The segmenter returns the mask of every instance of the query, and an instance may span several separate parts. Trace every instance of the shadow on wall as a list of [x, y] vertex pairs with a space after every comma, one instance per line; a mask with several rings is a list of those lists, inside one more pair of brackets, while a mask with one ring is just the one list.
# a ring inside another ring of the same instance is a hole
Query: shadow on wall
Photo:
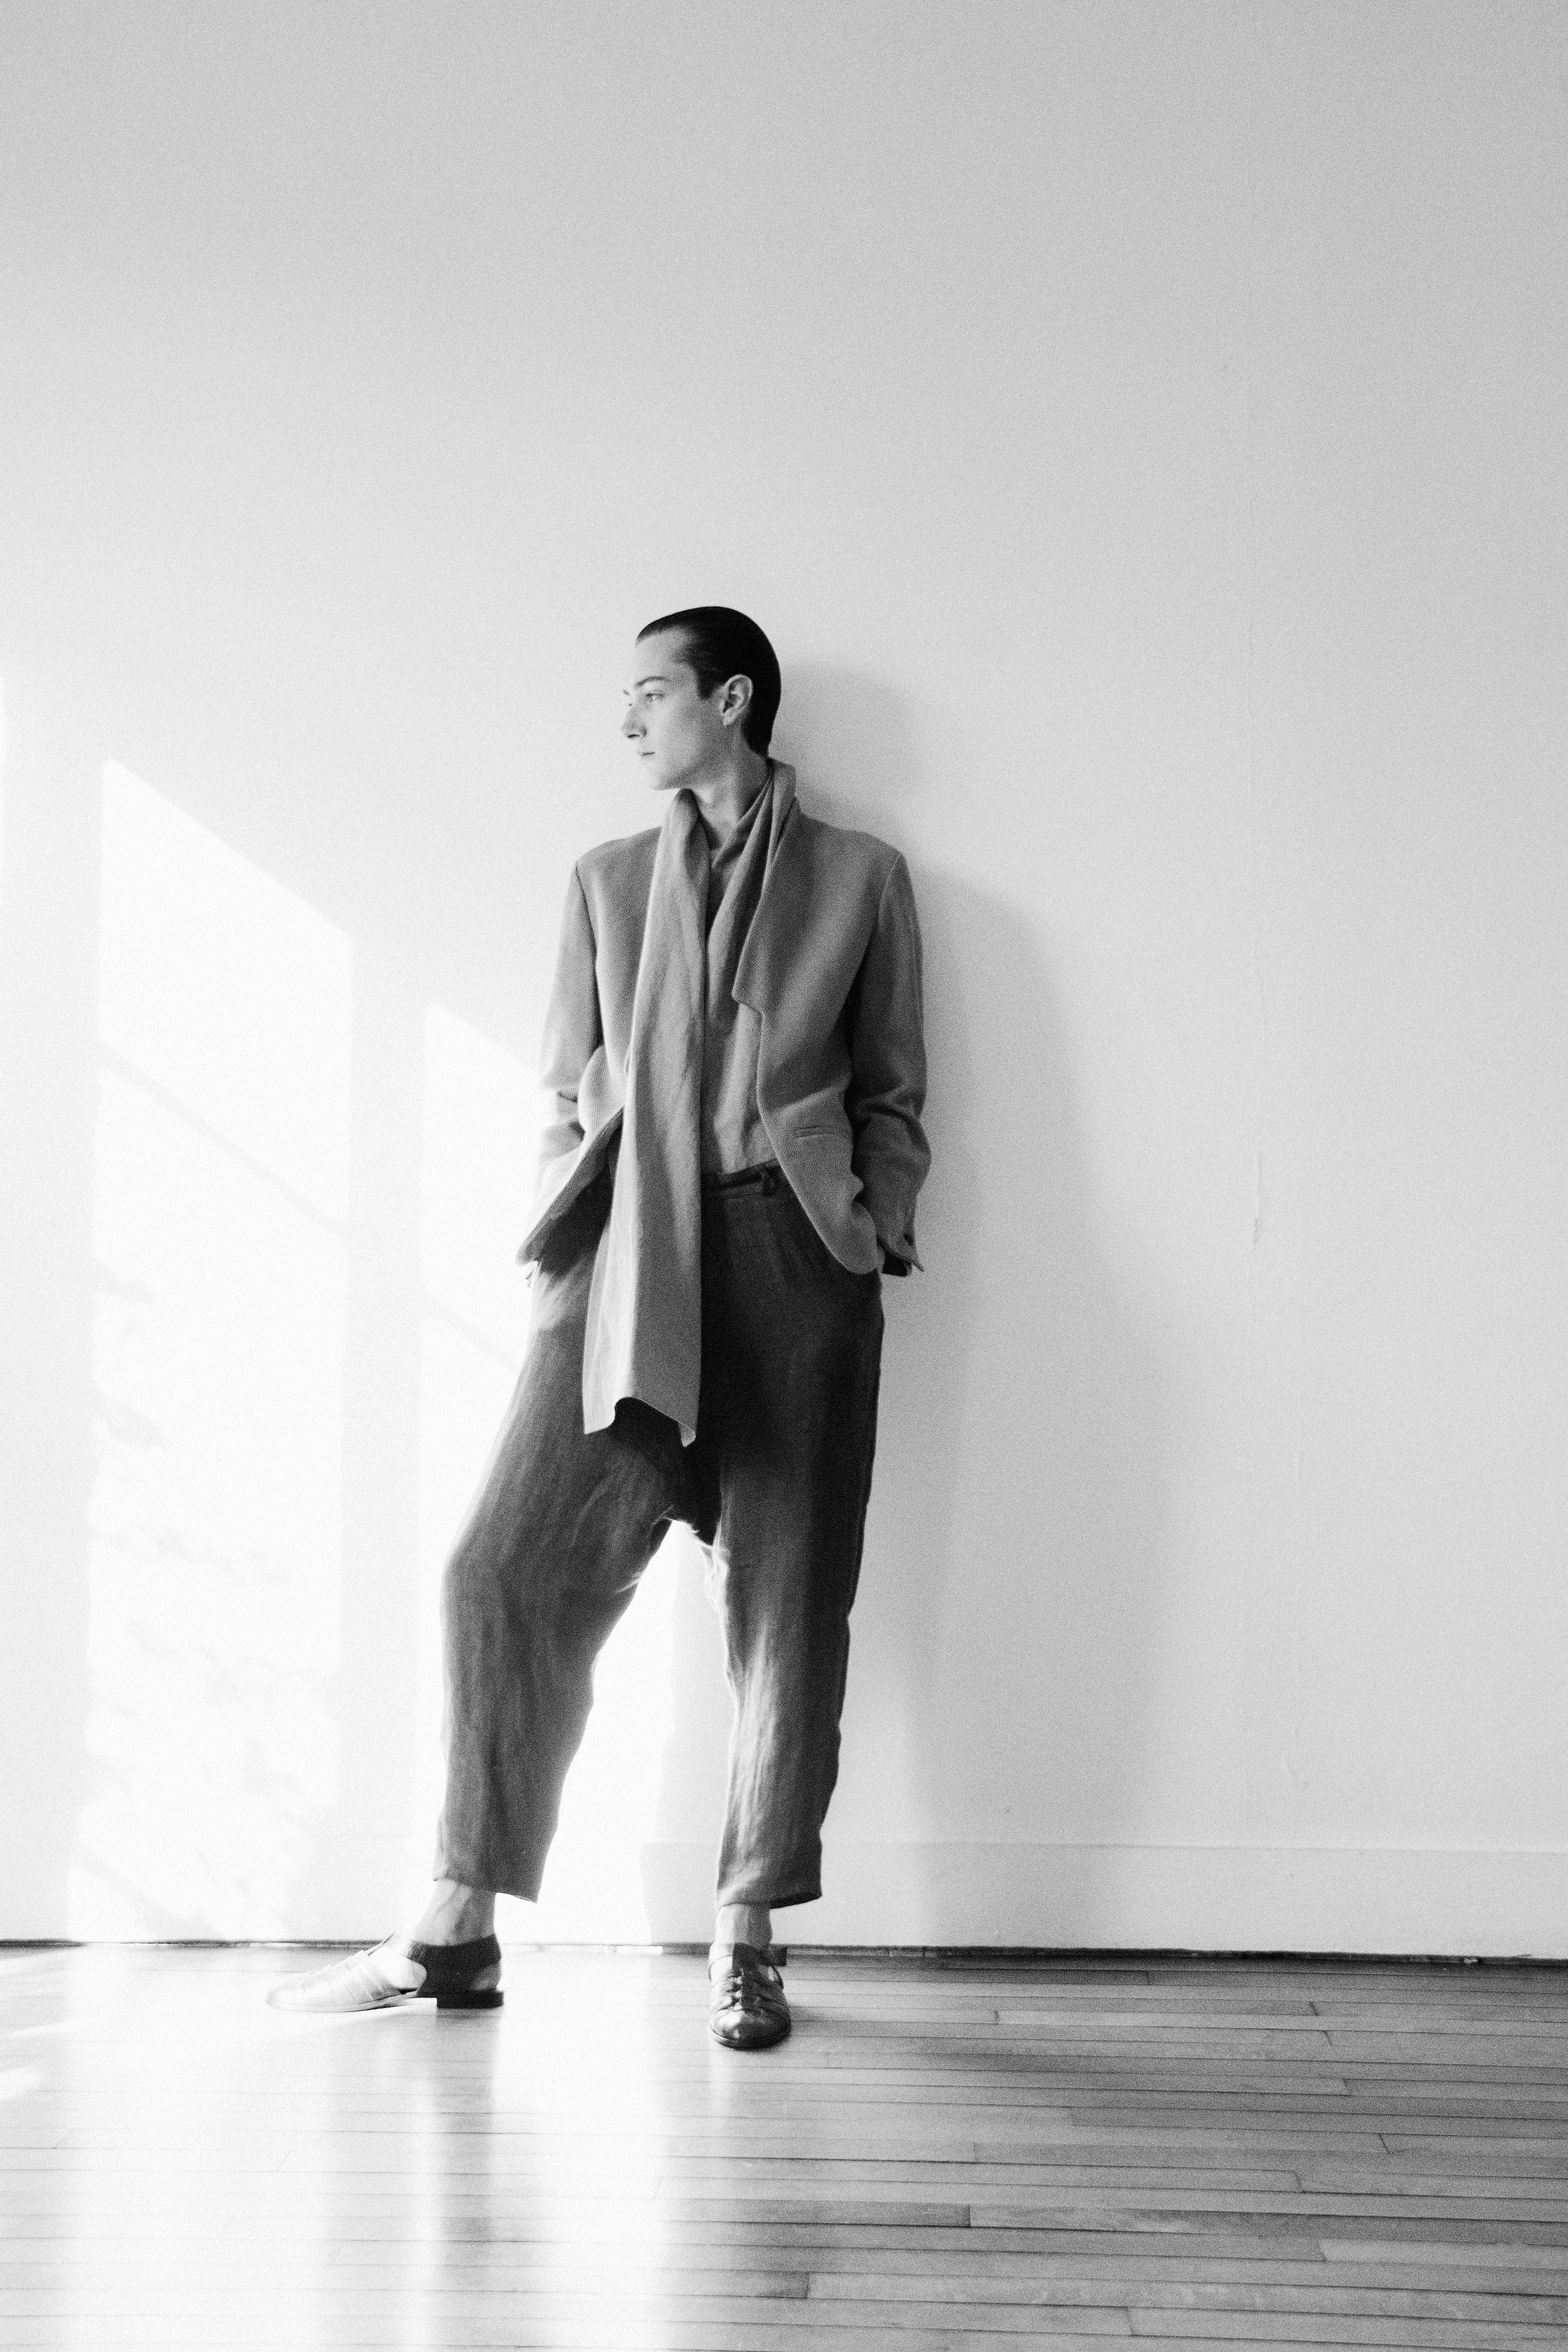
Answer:
[[[828, 1827], [828, 1897], [822, 1915], [803, 1908], [792, 1930], [869, 1940], [953, 1937], [944, 1853], [971, 1839], [1098, 1844], [1136, 1840], [1156, 1765], [1149, 1746], [1168, 1504], [1168, 1408], [1152, 1334], [1125, 1295], [1104, 1241], [1062, 1002], [1031, 926], [1019, 911], [955, 872], [910, 856], [924, 938], [931, 1170], [918, 1219], [926, 1273], [885, 1286], [888, 1334], [866, 1564], [856, 1608], [841, 1783]], [[795, 763], [811, 812], [903, 843], [932, 786], [906, 701], [885, 687], [845, 670], [792, 668], [780, 752]], [[673, 1730], [664, 1764], [671, 1824], [701, 1788], [716, 1809], [722, 1780], [723, 1723], [712, 1695], [711, 1647], [694, 1561], [682, 1584]], [[886, 1839], [903, 1852], [876, 1885], [834, 1884], [834, 1859]], [[963, 1929], [975, 1941], [1019, 1935], [1005, 1901]]]
[[[931, 1223], [952, 1254], [961, 1298], [936, 1284], [905, 1353], [905, 1378], [918, 1391], [907, 1434], [891, 1432], [890, 1485], [910, 1494], [900, 1547], [922, 1570], [906, 1617], [921, 1642], [918, 1719], [942, 1727], [927, 1755], [923, 1819], [953, 1824], [946, 1834], [1099, 1845], [1139, 1839], [1159, 1766], [1150, 1746], [1169, 1506], [1169, 1407], [1152, 1332], [1126, 1294], [1106, 1244], [1061, 999], [1028, 921], [1014, 908], [949, 875], [917, 874], [928, 911], [938, 1064], [948, 1093], [935, 1139], [949, 1163]], [[954, 1513], [952, 1486], [921, 1496], [921, 1465], [953, 1453], [948, 1423], [962, 1418], [961, 1510]], [[1003, 1939], [1019, 1932], [1011, 1914], [971, 1933]], [[931, 1557], [940, 1525], [945, 1567]]]
[[[37, 1791], [9, 1887], [13, 1934], [68, 1931], [67, 1884], [93, 1808], [101, 1888], [79, 1933], [365, 1933], [385, 1923], [414, 1791], [403, 1728], [414, 1713], [422, 1339], [421, 1149], [432, 1106], [424, 1004], [447, 991], [440, 940], [418, 955], [363, 924], [353, 940], [352, 1014], [331, 981], [336, 1055], [321, 1085], [337, 1122], [348, 1090], [354, 1149], [330, 1203], [252, 1138], [237, 1160], [222, 1129], [259, 1099], [254, 1084], [217, 1109], [165, 1057], [185, 1031], [216, 1085], [236, 1045], [236, 908], [255, 911], [256, 1053], [280, 1020], [278, 980], [343, 953], [312, 909], [140, 787], [152, 863], [100, 866], [100, 750], [16, 732], [6, 902], [12, 1202], [47, 1255], [13, 1272], [6, 1471], [35, 1624], [8, 1678], [14, 1785]], [[1147, 1750], [1165, 1517], [1167, 1405], [1148, 1330], [1124, 1296], [1103, 1234], [1059, 992], [1026, 919], [1005, 900], [917, 853], [912, 860], [926, 944], [933, 1169], [919, 1221], [927, 1274], [889, 1285], [879, 1454], [850, 1674], [844, 1769], [828, 1840], [902, 1850], [897, 1902], [867, 1891], [848, 1931], [831, 1920], [853, 1873], [831, 1874], [821, 1931], [914, 1940], [941, 1912], [944, 1852], [978, 1838], [1099, 1843], [1134, 1834], [1154, 1769]], [[721, 1801], [729, 1708], [694, 1546], [685, 1546], [660, 1653], [672, 1658], [670, 1704], [645, 1884], [648, 1933], [700, 1934]], [[848, 671], [792, 670], [787, 737], [808, 808], [900, 841], [949, 837], [936, 798], [908, 702]], [[119, 982], [100, 1006], [98, 961], [117, 908], [165, 974], [142, 1037], [105, 1038], [131, 1000]], [[215, 1529], [237, 1510], [295, 1570], [288, 1626], [265, 1563]], [[249, 1332], [286, 1346], [263, 1384], [269, 1419], [227, 1411], [215, 1368], [232, 1362], [237, 1396], [261, 1375]], [[298, 1497], [317, 1550], [278, 1517], [280, 1462], [299, 1487], [306, 1438], [320, 1455]], [[95, 1384], [100, 1427], [97, 1595], [89, 1613], [87, 1549]], [[148, 1356], [148, 1237], [159, 1244], [164, 1355]], [[161, 909], [174, 845], [191, 859], [187, 923]], [[253, 1867], [238, 1870], [223, 1792], [242, 1791]], [[292, 1106], [303, 1050], [287, 1038], [266, 1064]], [[163, 955], [185, 933], [205, 940], [199, 991]], [[342, 1585], [305, 1565], [331, 1548], [341, 1444]], [[176, 1423], [195, 1501], [164, 1507]], [[452, 1444], [488, 1444], [494, 1414], [473, 1401]], [[142, 1845], [127, 1830], [130, 1790], [149, 1790]], [[658, 1881], [658, 1840], [683, 1850], [676, 1885]], [[297, 1003], [299, 1037], [321, 1032], [317, 994]], [[978, 1940], [1015, 1931], [976, 1915], [963, 1931]], [[180, 1791], [178, 1835], [158, 1790]], [[90, 1680], [99, 1725], [84, 1759]], [[316, 1388], [300, 1391], [303, 1331]], [[96, 1282], [99, 1364], [88, 1360]], [[109, 1380], [111, 1361], [158, 1374]]]

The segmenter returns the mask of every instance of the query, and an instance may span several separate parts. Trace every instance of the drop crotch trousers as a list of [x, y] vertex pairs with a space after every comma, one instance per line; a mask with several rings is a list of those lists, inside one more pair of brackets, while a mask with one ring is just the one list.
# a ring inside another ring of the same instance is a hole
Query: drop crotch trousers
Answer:
[[821, 1895], [821, 1829], [837, 1778], [851, 1608], [858, 1584], [875, 1441], [882, 1316], [879, 1275], [852, 1275], [830, 1255], [779, 1171], [703, 1192], [702, 1387], [695, 1442], [684, 1448], [674, 1423], [635, 1401], [623, 1402], [610, 1430], [584, 1433], [581, 1386], [589, 1284], [608, 1205], [607, 1179], [585, 1193], [550, 1237], [536, 1274], [528, 1355], [469, 1517], [448, 1561], [443, 1586], [447, 1777], [435, 1874], [531, 1899], [538, 1895], [567, 1769], [587, 1726], [595, 1661], [671, 1523], [689, 1524], [706, 1549], [734, 1709], [717, 1881], [718, 1902], [784, 1907]]

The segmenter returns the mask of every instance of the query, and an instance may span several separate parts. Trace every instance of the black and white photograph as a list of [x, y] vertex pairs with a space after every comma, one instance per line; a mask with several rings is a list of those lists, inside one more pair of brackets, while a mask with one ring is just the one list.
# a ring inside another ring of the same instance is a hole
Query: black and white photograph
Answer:
[[0, 0], [0, 2351], [1088, 2352], [1107, 2343], [1546, 2352], [1568, 2344], [1568, 6], [1561, 0]]

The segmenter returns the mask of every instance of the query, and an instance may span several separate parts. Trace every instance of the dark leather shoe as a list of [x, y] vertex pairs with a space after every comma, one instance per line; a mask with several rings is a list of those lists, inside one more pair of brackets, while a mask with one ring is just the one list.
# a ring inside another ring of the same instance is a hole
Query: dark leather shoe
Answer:
[[792, 2021], [780, 1976], [768, 1950], [740, 1943], [710, 1960], [710, 2027], [716, 2039], [729, 2048], [751, 2050], [773, 2046], [790, 2034]]

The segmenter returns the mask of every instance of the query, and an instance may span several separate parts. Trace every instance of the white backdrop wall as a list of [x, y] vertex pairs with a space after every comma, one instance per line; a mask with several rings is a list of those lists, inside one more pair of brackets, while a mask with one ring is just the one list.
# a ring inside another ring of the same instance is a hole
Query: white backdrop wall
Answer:
[[[1, 61], [5, 1069], [5, 1934], [165, 1936], [380, 1933], [426, 1874], [438, 1739], [435, 1580], [522, 1347], [532, 1066], [567, 869], [583, 847], [655, 816], [615, 737], [631, 634], [653, 613], [699, 599], [745, 605], [775, 636], [787, 678], [780, 740], [814, 809], [885, 834], [910, 857], [927, 937], [932, 1147], [921, 1279], [889, 1286], [881, 1434], [824, 1901], [789, 1922], [802, 1939], [1568, 1953], [1563, 1466], [1568, 1412], [1565, 436], [1568, 29], [1554, 5], [782, 5], [70, 6], [8, 7]], [[704, 1934], [728, 1711], [698, 1557], [670, 1543], [612, 1644], [543, 1904], [510, 1932], [638, 1938]]]

